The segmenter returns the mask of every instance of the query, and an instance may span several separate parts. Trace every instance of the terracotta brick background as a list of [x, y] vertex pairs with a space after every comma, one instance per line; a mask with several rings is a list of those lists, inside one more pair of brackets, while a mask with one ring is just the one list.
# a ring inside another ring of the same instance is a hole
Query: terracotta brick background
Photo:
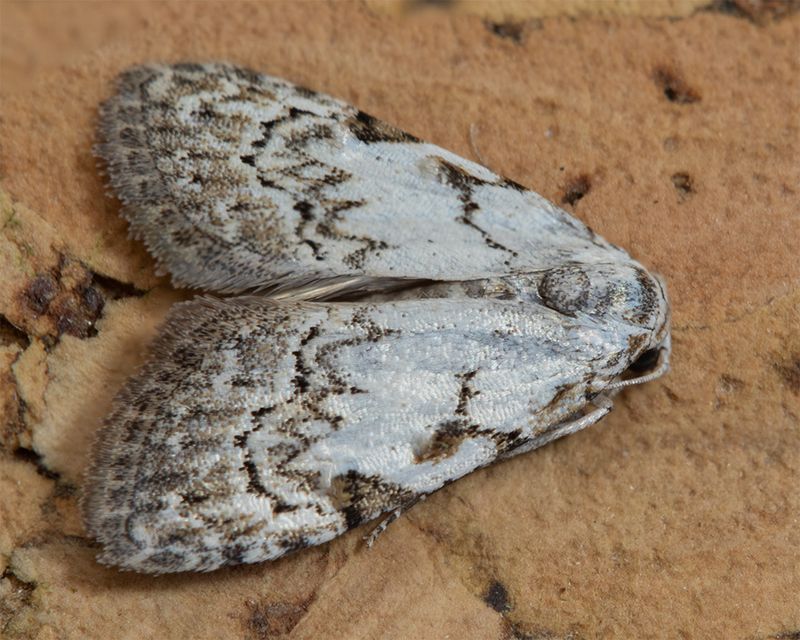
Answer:
[[[452, 2], [440, 7], [374, 1], [337, 3], [3, 2], [0, 6], [0, 146], [0, 636], [12, 638], [681, 638], [800, 639], [800, 164], [800, 16], [794, 2], [731, 0], [712, 2]], [[673, 370], [666, 378], [622, 393], [611, 416], [587, 431], [465, 478], [412, 509], [366, 551], [361, 541], [371, 524], [328, 544], [273, 562], [198, 575], [138, 576], [98, 566], [75, 508], [88, 446], [120, 384], [141, 362], [168, 305], [187, 296], [154, 275], [152, 259], [127, 234], [91, 155], [97, 104], [111, 93], [116, 73], [144, 60], [226, 59], [347, 99], [382, 119], [492, 168], [554, 200], [666, 278], [673, 303]]]

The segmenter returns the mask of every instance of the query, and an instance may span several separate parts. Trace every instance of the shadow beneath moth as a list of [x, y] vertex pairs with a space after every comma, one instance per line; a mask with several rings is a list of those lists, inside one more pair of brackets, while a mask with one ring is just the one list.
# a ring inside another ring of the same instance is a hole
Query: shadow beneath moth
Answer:
[[611, 409], [611, 397], [622, 387], [652, 380], [667, 372], [670, 348], [669, 307], [663, 284], [628, 255], [537, 194], [480, 166], [388, 125], [341, 101], [257, 72], [222, 63], [138, 66], [120, 75], [117, 93], [101, 107], [99, 153], [133, 235], [142, 241], [176, 286], [200, 288], [226, 297], [203, 297], [175, 306], [153, 345], [149, 362], [125, 384], [97, 438], [85, 482], [82, 509], [87, 530], [102, 545], [99, 562], [147, 573], [212, 570], [225, 565], [262, 561], [329, 540], [359, 524], [399, 510], [473, 470], [529, 450], [595, 423]]

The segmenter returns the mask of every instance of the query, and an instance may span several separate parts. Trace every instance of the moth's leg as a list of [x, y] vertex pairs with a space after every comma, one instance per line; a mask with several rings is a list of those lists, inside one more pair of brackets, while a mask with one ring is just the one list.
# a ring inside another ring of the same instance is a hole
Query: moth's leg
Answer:
[[368, 535], [363, 538], [365, 540], [367, 548], [371, 548], [378, 536], [384, 532], [392, 522], [396, 521], [402, 514], [419, 502], [426, 500], [426, 494], [420, 494], [399, 507], [393, 511], [378, 524]]
[[[613, 404], [609, 397], [599, 396], [592, 400], [596, 408], [591, 412], [575, 420], [565, 423], [533, 440], [518, 447], [499, 457], [502, 459], [517, 455], [537, 448], [557, 439], [583, 429], [597, 422], [611, 411]], [[427, 494], [422, 494], [410, 500], [393, 511], [383, 520], [364, 538], [367, 547], [371, 548], [375, 541], [387, 528], [391, 523], [395, 521], [406, 511], [419, 502], [425, 500]]]
[[488, 164], [484, 160], [477, 144], [477, 138], [478, 126], [474, 122], [470, 124], [469, 133], [469, 139], [470, 145], [479, 163], [484, 166], [488, 168]]
[[613, 406], [611, 399], [606, 396], [598, 396], [592, 401], [596, 407], [593, 411], [572, 421], [563, 424], [548, 432], [527, 442], [500, 456], [501, 459], [507, 458], [530, 451], [562, 437], [576, 432], [594, 424], [610, 412]]

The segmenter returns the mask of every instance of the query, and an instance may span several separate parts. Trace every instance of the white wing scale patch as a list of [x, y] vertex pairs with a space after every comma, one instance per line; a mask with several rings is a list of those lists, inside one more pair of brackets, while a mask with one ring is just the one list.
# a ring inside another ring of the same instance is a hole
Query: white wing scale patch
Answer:
[[103, 546], [100, 561], [144, 572], [200, 570], [279, 557], [290, 550], [321, 543], [492, 462], [533, 448], [599, 419], [610, 396], [641, 355], [661, 348], [664, 370], [669, 348], [668, 307], [662, 285], [627, 255], [536, 194], [433, 145], [422, 142], [339, 101], [257, 73], [222, 64], [139, 67], [122, 75], [119, 93], [102, 108], [100, 151], [132, 227], [178, 284], [228, 291], [265, 291], [266, 295], [198, 301], [179, 306], [167, 321], [148, 365], [127, 383], [97, 440], [82, 507], [88, 529]]
[[112, 186], [125, 205], [123, 213], [176, 284], [232, 292], [291, 285], [308, 280], [336, 277], [416, 278], [463, 280], [559, 266], [567, 255], [576, 262], [596, 257], [600, 248], [613, 259], [630, 260], [541, 196], [439, 147], [418, 140], [339, 101], [260, 74], [220, 64], [139, 67], [122, 75], [119, 93], [102, 107], [100, 155], [107, 161]]

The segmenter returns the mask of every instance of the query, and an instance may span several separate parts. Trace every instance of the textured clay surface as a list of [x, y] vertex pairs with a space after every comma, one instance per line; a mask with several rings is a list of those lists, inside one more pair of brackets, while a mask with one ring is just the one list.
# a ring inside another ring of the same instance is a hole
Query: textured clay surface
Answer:
[[[448, 8], [419, 8], [422, 3], [8, 3], [2, 4], [0, 210], [0, 636], [12, 638], [160, 637], [189, 638], [728, 638], [752, 640], [800, 637], [800, 267], [796, 255], [800, 231], [800, 17], [793, 2], [730, 0], [709, 3], [653, 2], [646, 16], [632, 3], [542, 2], [454, 3]], [[111, 94], [114, 75], [134, 63], [226, 59], [332, 94], [423, 138], [490, 167], [554, 200], [667, 279], [673, 307], [673, 369], [666, 378], [621, 394], [611, 415], [589, 430], [465, 478], [429, 498], [391, 526], [369, 551], [361, 541], [372, 525], [274, 562], [212, 572], [153, 578], [101, 567], [77, 515], [77, 497], [89, 447], [115, 392], [146, 357], [146, 350], [169, 306], [191, 294], [171, 288], [140, 244], [131, 241], [91, 153], [98, 103]]]

